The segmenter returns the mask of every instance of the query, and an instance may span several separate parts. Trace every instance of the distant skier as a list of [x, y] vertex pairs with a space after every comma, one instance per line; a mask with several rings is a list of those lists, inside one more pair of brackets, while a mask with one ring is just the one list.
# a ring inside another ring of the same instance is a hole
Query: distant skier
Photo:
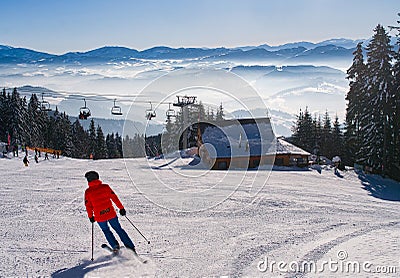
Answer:
[[24, 165], [27, 166], [29, 165], [29, 161], [26, 155], [23, 160]]
[[338, 169], [344, 170], [341, 167], [341, 158], [338, 156], [336, 156], [332, 158], [332, 162], [334, 167], [334, 174], [340, 177], [342, 177], [339, 172]]
[[120, 224], [112, 202], [118, 207], [121, 215], [125, 217], [126, 213], [124, 207], [117, 196], [110, 187], [109, 185], [103, 184], [101, 180], [99, 180], [99, 174], [94, 171], [90, 171], [85, 174], [86, 180], [87, 178], [89, 188], [86, 189], [85, 194], [85, 204], [89, 219], [93, 223], [97, 221], [105, 236], [111, 248], [116, 252], [119, 250], [120, 246], [114, 235], [110, 229], [108, 223], [115, 230], [126, 247], [136, 252], [134, 244]]
[[49, 160], [48, 153], [46, 151], [44, 160]]

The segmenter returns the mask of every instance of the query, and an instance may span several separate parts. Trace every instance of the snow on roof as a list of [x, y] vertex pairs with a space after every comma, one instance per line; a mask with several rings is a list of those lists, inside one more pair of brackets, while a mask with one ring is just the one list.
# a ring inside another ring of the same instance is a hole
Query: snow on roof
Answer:
[[311, 155], [310, 153], [288, 142], [280, 138], [277, 139], [276, 150], [276, 154], [283, 154], [302, 155]]
[[202, 135], [202, 140], [207, 149], [212, 145], [215, 151], [209, 150], [210, 156], [215, 156], [220, 158], [258, 156], [262, 154], [266, 154], [271, 147], [275, 145], [275, 136], [272, 129], [269, 118], [261, 118], [257, 119], [249, 119], [227, 120], [218, 124], [218, 126], [210, 125], [206, 126]]

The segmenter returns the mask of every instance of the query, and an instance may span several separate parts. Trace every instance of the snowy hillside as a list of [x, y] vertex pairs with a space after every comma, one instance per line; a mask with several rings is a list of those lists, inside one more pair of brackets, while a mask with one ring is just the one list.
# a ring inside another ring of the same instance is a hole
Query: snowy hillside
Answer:
[[[241, 277], [397, 277], [400, 272], [398, 243], [400, 238], [400, 184], [376, 176], [358, 175], [353, 171], [341, 172], [337, 177], [330, 168], [313, 170], [279, 169], [272, 171], [215, 171], [209, 172], [184, 166], [189, 161], [179, 160], [167, 167], [156, 169], [148, 166], [160, 165], [166, 161], [148, 161], [144, 159], [91, 161], [63, 158], [35, 163], [31, 156], [30, 167], [24, 167], [20, 158], [1, 158], [2, 180], [0, 186], [2, 218], [0, 256], [0, 277]], [[132, 237], [136, 244], [139, 255], [150, 260], [146, 265], [140, 265], [125, 249], [119, 257], [113, 257], [99, 246], [106, 241], [96, 223], [94, 233], [95, 243], [93, 263], [91, 260], [91, 225], [84, 210], [83, 195], [87, 185], [83, 174], [89, 170], [97, 170], [102, 180], [112, 186], [127, 209], [127, 215], [152, 243], [147, 244], [124, 217], [120, 217], [122, 225]], [[334, 261], [342, 265], [348, 261], [369, 262], [369, 267], [359, 273], [325, 270], [321, 273], [303, 273], [299, 271], [290, 274], [279, 271], [276, 266], [265, 270], [267, 257], [269, 264], [273, 261], [296, 262], [314, 261], [319, 267], [325, 261]], [[384, 275], [368, 273], [367, 270], [376, 271], [383, 266], [393, 266], [397, 273]], [[212, 207], [208, 206], [211, 199], [201, 199], [209, 193], [213, 193], [210, 198], [217, 196], [224, 201]], [[199, 208], [200, 212], [185, 212], [167, 209], [180, 204], [184, 211], [187, 207]], [[179, 194], [194, 194], [191, 203], [180, 203]]]

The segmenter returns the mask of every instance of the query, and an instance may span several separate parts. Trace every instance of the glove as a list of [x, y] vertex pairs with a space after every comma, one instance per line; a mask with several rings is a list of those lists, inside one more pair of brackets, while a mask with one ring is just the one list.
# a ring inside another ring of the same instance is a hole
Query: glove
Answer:
[[120, 208], [120, 212], [119, 210], [121, 216], [125, 216], [126, 215], [126, 211], [123, 207], [121, 210]]
[[95, 220], [94, 216], [90, 217], [89, 218], [90, 222], [93, 223], [95, 222]]

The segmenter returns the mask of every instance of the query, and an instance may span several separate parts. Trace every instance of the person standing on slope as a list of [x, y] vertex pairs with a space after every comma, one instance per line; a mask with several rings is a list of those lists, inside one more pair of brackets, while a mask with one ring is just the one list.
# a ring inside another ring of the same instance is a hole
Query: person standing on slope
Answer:
[[29, 165], [29, 161], [27, 157], [27, 155], [23, 158], [23, 162], [25, 166], [28, 166]]
[[89, 188], [86, 189], [85, 194], [85, 204], [89, 219], [93, 223], [97, 221], [105, 236], [111, 248], [116, 252], [119, 250], [120, 246], [114, 235], [110, 229], [108, 223], [115, 230], [126, 248], [128, 248], [136, 252], [134, 244], [120, 224], [112, 202], [118, 207], [121, 215], [125, 217], [126, 212], [120, 200], [108, 184], [104, 184], [99, 178], [99, 174], [95, 171], [90, 171], [85, 174], [86, 180], [87, 178]]

